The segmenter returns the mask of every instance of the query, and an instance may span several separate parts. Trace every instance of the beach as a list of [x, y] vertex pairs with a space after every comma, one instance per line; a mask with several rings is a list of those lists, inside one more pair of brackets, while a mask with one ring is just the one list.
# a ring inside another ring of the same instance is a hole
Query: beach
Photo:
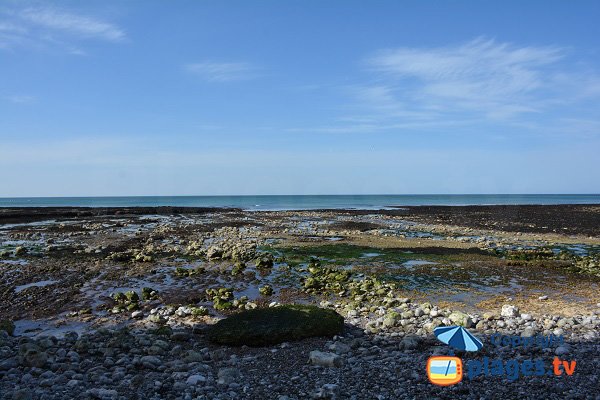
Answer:
[[[5, 398], [202, 399], [272, 398], [277, 399], [328, 398], [346, 399], [447, 398], [548, 398], [559, 392], [566, 398], [599, 398], [597, 366], [600, 355], [600, 204], [508, 205], [457, 206], [392, 206], [381, 209], [246, 210], [237, 208], [165, 206], [123, 207], [10, 207], [0, 208], [0, 322], [0, 392]], [[428, 382], [425, 368], [428, 356], [446, 354], [446, 347], [432, 335], [434, 327], [460, 324], [482, 339], [485, 347], [477, 354], [461, 354], [465, 361], [479, 357], [553, 360], [555, 356], [578, 361], [572, 376], [523, 376], [508, 381], [505, 376], [478, 376], [446, 389]], [[331, 337], [312, 337], [263, 345], [226, 345], [210, 337], [213, 324], [240, 311], [284, 307], [288, 304], [315, 305], [343, 316], [343, 330]], [[555, 335], [565, 342], [541, 349], [493, 345], [493, 334], [527, 337]], [[313, 355], [314, 350], [329, 355], [326, 362]]]

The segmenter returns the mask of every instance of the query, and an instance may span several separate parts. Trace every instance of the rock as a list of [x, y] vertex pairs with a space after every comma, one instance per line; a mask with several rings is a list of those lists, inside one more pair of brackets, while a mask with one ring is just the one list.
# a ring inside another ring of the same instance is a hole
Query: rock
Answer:
[[315, 306], [299, 305], [285, 305], [281, 306], [242, 311], [219, 321], [207, 329], [208, 338], [213, 342], [221, 344], [232, 345], [262, 346], [281, 343], [311, 337], [326, 336], [331, 337], [342, 332], [344, 324], [343, 318], [333, 310], [320, 308]]
[[382, 323], [384, 327], [388, 328], [393, 327], [397, 324], [400, 319], [400, 315], [396, 312], [390, 312], [385, 318]]
[[9, 320], [0, 320], [0, 331], [6, 331], [8, 334], [12, 336], [14, 332], [15, 328], [15, 326], [13, 322]]
[[270, 285], [266, 285], [259, 288], [259, 293], [264, 296], [271, 296], [273, 293], [273, 289]]
[[519, 308], [515, 306], [511, 305], [504, 305], [502, 306], [501, 315], [503, 317], [518, 317], [519, 315]]
[[495, 313], [491, 312], [485, 312], [482, 317], [486, 320], [490, 320], [497, 319], [497, 315]]
[[200, 353], [192, 350], [188, 350], [186, 354], [183, 358], [183, 361], [186, 363], [202, 362], [204, 359], [203, 355]]
[[521, 334], [521, 337], [531, 337], [535, 335], [535, 329], [532, 327], [526, 327]]
[[543, 295], [543, 296], [538, 297], [538, 299], [543, 301], [548, 299], [548, 296], [547, 295]]
[[209, 247], [206, 253], [206, 257], [209, 259], [217, 259], [222, 257], [223, 253], [223, 249], [219, 248], [221, 247], [214, 246], [210, 246], [212, 247]]
[[561, 328], [558, 328], [554, 329], [552, 333], [553, 335], [559, 337], [557, 336], [562, 336], [564, 334], [564, 330]]
[[21, 346], [20, 351], [20, 359], [22, 364], [29, 367], [33, 367], [40, 368], [44, 367], [47, 362], [48, 358], [46, 352], [42, 351], [40, 347], [34, 344], [28, 343]]
[[21, 246], [17, 246], [14, 252], [15, 256], [19, 256], [23, 255], [27, 253], [27, 249], [25, 247]]
[[568, 346], [564, 345], [565, 346], [560, 346], [555, 349], [554, 353], [558, 356], [565, 355], [571, 352]]
[[18, 389], [20, 390], [15, 390], [12, 397], [12, 400], [29, 400], [33, 399], [31, 392], [27, 389]]
[[239, 370], [235, 368], [221, 368], [218, 372], [218, 379], [217, 383], [221, 385], [228, 385], [235, 382], [238, 378], [239, 378], [240, 374]]
[[328, 348], [332, 351], [337, 354], [343, 354], [348, 353], [351, 349], [349, 345], [343, 343], [338, 341], [334, 343]]
[[316, 399], [329, 399], [333, 400], [338, 398], [339, 392], [339, 386], [335, 384], [324, 384], [312, 397]]
[[205, 383], [207, 379], [205, 376], [198, 374], [193, 374], [195, 375], [191, 375], [187, 378], [186, 383], [189, 385], [194, 385], [194, 386], [200, 383]]
[[525, 314], [521, 314], [521, 318], [525, 321], [529, 321], [533, 319], [531, 314], [529, 314], [523, 313]]
[[148, 369], [155, 369], [162, 364], [162, 362], [158, 357], [154, 356], [145, 356], [140, 358], [140, 360], [143, 366]]
[[154, 323], [161, 324], [166, 322], [166, 319], [162, 316], [158, 314], [152, 314], [147, 317], [147, 320]]
[[90, 397], [99, 399], [104, 400], [113, 399], [117, 399], [118, 397], [118, 393], [116, 390], [110, 389], [98, 388], [94, 388], [86, 391], [86, 392]]
[[335, 353], [323, 352], [316, 350], [310, 352], [309, 357], [309, 362], [314, 365], [322, 366], [327, 367], [341, 367], [343, 363], [341, 357]]
[[138, 310], [139, 311], [134, 311], [131, 315], [131, 317], [135, 319], [142, 318], [143, 318], [143, 312]]
[[462, 312], [458, 311], [453, 311], [447, 318], [455, 324], [467, 328], [469, 328], [473, 326], [473, 322], [471, 318], [466, 314]]
[[399, 345], [399, 349], [402, 350], [414, 350], [418, 348], [421, 342], [421, 338], [419, 336], [413, 335], [406, 335], [402, 340]]

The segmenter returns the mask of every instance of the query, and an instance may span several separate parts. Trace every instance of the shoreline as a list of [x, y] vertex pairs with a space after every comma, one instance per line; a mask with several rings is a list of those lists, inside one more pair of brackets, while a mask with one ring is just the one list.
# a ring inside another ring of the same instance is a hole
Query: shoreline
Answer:
[[483, 205], [455, 206], [396, 206], [392, 209], [315, 209], [293, 210], [244, 210], [240, 208], [218, 207], [181, 207], [167, 206], [149, 207], [145, 206], [131, 207], [0, 207], [0, 229], [2, 224], [34, 222], [55, 218], [73, 218], [118, 216], [196, 214], [222, 213], [241, 214], [249, 213], [257, 215], [266, 214], [323, 214], [361, 216], [374, 214], [392, 217], [402, 217], [429, 224], [439, 223], [477, 229], [494, 229], [510, 232], [535, 233], [554, 233], [572, 235], [583, 235], [600, 237], [600, 204], [560, 204], [556, 205], [499, 205], [487, 206]]

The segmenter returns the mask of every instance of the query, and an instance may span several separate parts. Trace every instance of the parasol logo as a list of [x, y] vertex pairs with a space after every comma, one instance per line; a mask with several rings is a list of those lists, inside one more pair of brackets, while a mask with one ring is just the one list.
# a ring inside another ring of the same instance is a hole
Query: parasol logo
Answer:
[[[460, 358], [452, 356], [433, 356], [428, 359], [427, 366], [427, 372], [430, 383], [442, 386], [448, 386], [453, 385], [461, 381], [463, 377], [463, 364]], [[483, 343], [464, 328], [459, 326], [449, 326], [447, 327], [439, 327], [434, 330], [434, 335], [442, 342], [457, 350], [466, 351], [477, 351], [483, 347]]]

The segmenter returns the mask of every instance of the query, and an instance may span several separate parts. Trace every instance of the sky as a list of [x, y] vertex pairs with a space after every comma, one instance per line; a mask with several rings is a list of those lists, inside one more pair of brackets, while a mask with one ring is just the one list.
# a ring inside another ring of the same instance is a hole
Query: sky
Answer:
[[53, 1], [0, 0], [0, 197], [53, 196], [305, 194], [556, 193], [600, 193], [600, 1], [353, 1], [345, 0], [227, 1]]

